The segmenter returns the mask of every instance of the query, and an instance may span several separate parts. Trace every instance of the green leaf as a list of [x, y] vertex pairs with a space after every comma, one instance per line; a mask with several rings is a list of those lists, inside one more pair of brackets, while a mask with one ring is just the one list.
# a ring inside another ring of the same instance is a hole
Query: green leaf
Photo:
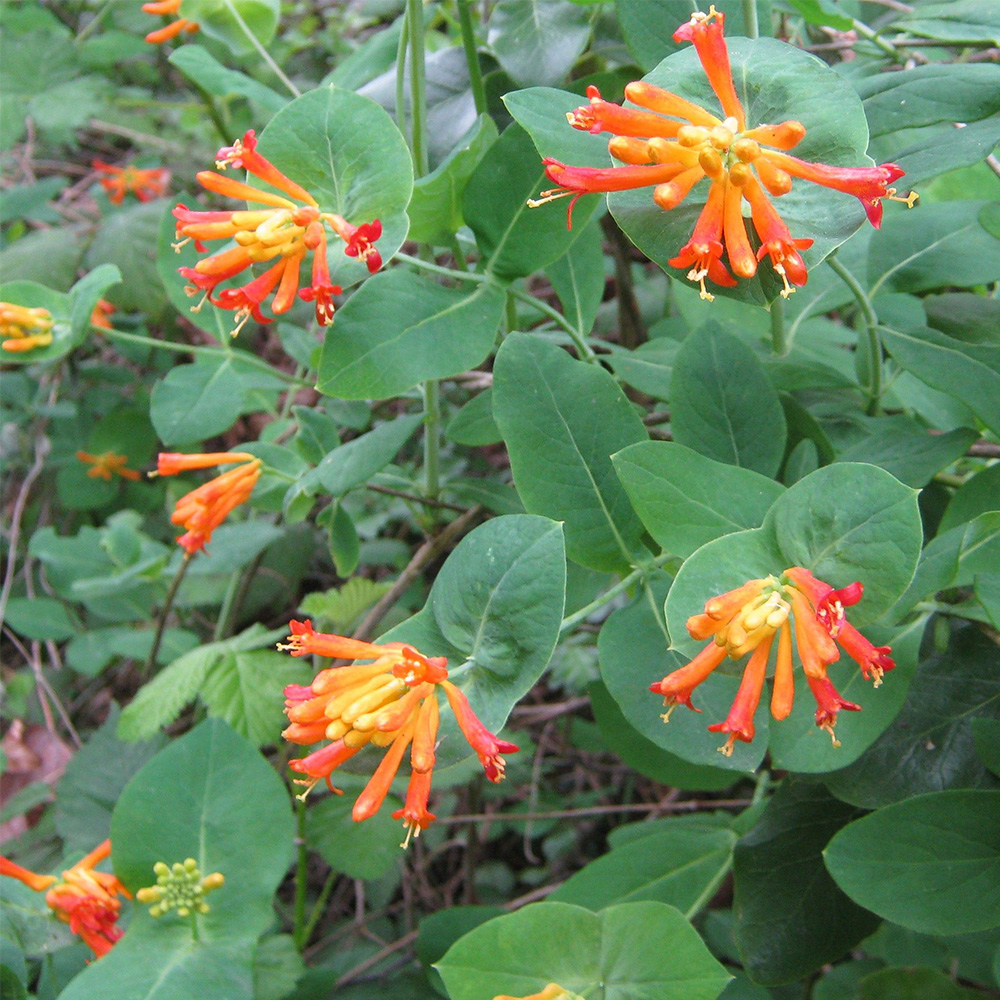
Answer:
[[718, 461], [750, 469], [770, 478], [777, 473], [784, 451], [786, 432], [784, 414], [778, 395], [752, 351], [736, 338], [715, 324], [707, 324], [684, 341], [676, 357], [671, 384], [671, 425], [675, 441]]
[[930, 328], [921, 328], [904, 331], [881, 328], [883, 343], [896, 362], [928, 385], [965, 403], [985, 425], [996, 433], [1000, 433], [1000, 348], [982, 345], [969, 345]]
[[112, 812], [126, 784], [165, 744], [165, 738], [159, 734], [147, 742], [124, 742], [115, 736], [120, 716], [119, 707], [113, 702], [105, 722], [71, 758], [59, 783], [55, 807], [55, 827], [64, 844], [66, 855], [86, 853], [109, 836]]
[[662, 720], [662, 700], [649, 690], [651, 684], [659, 681], [665, 674], [682, 665], [683, 660], [670, 650], [665, 628], [656, 618], [669, 582], [662, 573], [654, 577], [649, 594], [638, 595], [632, 604], [611, 614], [600, 629], [598, 644], [602, 680], [628, 722], [656, 746], [694, 764], [724, 769], [730, 772], [748, 772], [758, 766], [765, 752], [767, 717], [763, 712], [757, 726], [757, 741], [751, 744], [737, 743], [730, 758], [717, 753], [719, 741], [704, 730], [707, 724], [725, 718], [738, 686], [737, 678], [714, 673], [698, 689], [698, 703], [705, 714], [677, 710], [666, 725]]
[[[892, 154], [894, 162], [905, 171], [907, 187], [924, 186], [928, 179], [982, 162], [1000, 144], [1000, 118], [994, 116], [983, 121], [973, 122], [957, 130], [952, 123], [918, 129], [906, 145]], [[924, 208], [933, 203], [932, 198], [927, 198]]]
[[[661, 336], [642, 344], [634, 350], [615, 349], [606, 359], [617, 378], [659, 400], [668, 400], [670, 396], [670, 385], [675, 359], [681, 344], [667, 336]], [[615, 345], [607, 344], [612, 350]]]
[[[532, 209], [527, 204], [528, 199], [535, 198], [546, 181], [543, 166], [532, 137], [516, 124], [508, 127], [487, 152], [466, 184], [463, 201], [463, 215], [476, 237], [477, 245], [485, 258], [487, 272], [504, 281], [525, 276], [550, 264], [564, 254], [579, 234], [597, 206], [597, 198], [585, 197], [575, 209], [575, 229], [568, 230], [561, 212], [543, 207]], [[578, 101], [573, 95], [562, 96]]]
[[[47, 287], [61, 292], [68, 291], [73, 283], [83, 256], [83, 234], [63, 226], [33, 231], [0, 250], [0, 269], [5, 283], [23, 279], [28, 280], [44, 273]], [[4, 301], [12, 301], [8, 297], [4, 291]]]
[[957, 627], [945, 652], [935, 653], [921, 663], [905, 702], [894, 723], [855, 764], [825, 777], [826, 784], [838, 798], [865, 808], [876, 808], [927, 792], [951, 788], [996, 787], [996, 781], [988, 774], [975, 750], [971, 726], [973, 718], [1000, 719], [1000, 650], [973, 626]]
[[501, 724], [515, 702], [531, 688], [548, 663], [558, 638], [565, 604], [565, 558], [561, 525], [546, 518], [527, 515], [512, 515], [491, 520], [466, 536], [448, 557], [435, 580], [428, 602], [442, 636], [455, 648], [462, 651], [471, 667], [460, 682], [488, 727]]
[[580, 235], [565, 254], [546, 268], [545, 273], [559, 298], [563, 313], [581, 335], [586, 336], [593, 327], [599, 306], [604, 295], [605, 277], [601, 230], [595, 221], [581, 229]]
[[[619, 997], [631, 1000], [715, 1000], [730, 977], [723, 967], [716, 962], [694, 930], [676, 909], [656, 902], [637, 902], [610, 907], [597, 914], [567, 903], [535, 903], [480, 925], [455, 943], [436, 966], [453, 1000], [478, 1000], [499, 993], [522, 995], [542, 990], [551, 981], [581, 995]], [[655, 949], [646, 942], [656, 940]]]
[[934, 63], [910, 68], [898, 73], [878, 73], [856, 80], [854, 85], [862, 99], [872, 138], [904, 129], [953, 122], [974, 122], [1000, 111], [1000, 67], [993, 64]]
[[391, 584], [383, 582], [377, 583], [364, 577], [357, 576], [350, 579], [340, 588], [332, 588], [323, 593], [315, 592], [303, 598], [300, 608], [303, 613], [321, 620], [323, 627], [319, 630], [346, 633], [362, 614], [375, 604], [378, 599], [390, 589]]
[[253, 52], [260, 45], [265, 46], [273, 40], [280, 14], [280, 0], [182, 0], [180, 16], [196, 22], [207, 35], [223, 42], [237, 55]]
[[[831, 798], [820, 785], [783, 782], [756, 825], [736, 845], [734, 855], [734, 915], [736, 922], [736, 942], [744, 968], [754, 981], [770, 986], [793, 981], [840, 957], [876, 928], [878, 921], [839, 890], [823, 865], [822, 852], [833, 835], [858, 814], [854, 809]], [[822, 906], [811, 906], [812, 900], [822, 900]]]
[[633, 445], [611, 456], [615, 469], [645, 527], [665, 551], [685, 558], [705, 543], [730, 532], [759, 527], [772, 503], [784, 492], [784, 488], [773, 480], [754, 471], [716, 461], [677, 443], [648, 441]]
[[360, 824], [352, 819], [353, 800], [347, 796], [329, 795], [313, 805], [307, 812], [306, 829], [306, 842], [321, 855], [334, 870], [354, 879], [379, 879], [395, 869], [401, 859], [400, 842], [405, 834], [400, 822], [392, 818], [392, 812], [402, 804], [390, 797], [389, 804], [378, 813]]
[[498, 138], [497, 128], [492, 119], [480, 114], [473, 129], [468, 132], [461, 142], [433, 172], [415, 181], [412, 197], [407, 210], [410, 218], [409, 238], [421, 242], [447, 244], [464, 223], [462, 212], [462, 198], [466, 183], [487, 151]]
[[[808, 133], [794, 151], [801, 159], [841, 166], [869, 166], [873, 162], [864, 154], [868, 143], [868, 130], [860, 100], [851, 85], [842, 76], [807, 53], [770, 38], [751, 39], [727, 38], [736, 91], [745, 106], [749, 126], [795, 118], [804, 124]], [[707, 184], [700, 184], [679, 207], [666, 213], [653, 202], [649, 188], [613, 193], [608, 198], [609, 207], [624, 232], [647, 256], [675, 278], [682, 275], [667, 263], [688, 241], [707, 194]], [[860, 207], [850, 196], [802, 181], [780, 200], [780, 212], [794, 238], [814, 238], [814, 245], [802, 255], [811, 270], [858, 229], [864, 217]], [[662, 61], [645, 79], [719, 114], [718, 101], [710, 87], [694, 47], [687, 47]], [[762, 304], [775, 298], [782, 285], [769, 263], [764, 262], [755, 277], [732, 288], [712, 286], [712, 294]]]
[[376, 276], [352, 296], [338, 313], [336, 323], [326, 336], [320, 360], [317, 388], [326, 395], [349, 399], [388, 398], [402, 393], [426, 379], [453, 376], [481, 364], [493, 346], [504, 303], [503, 291], [492, 282], [483, 282], [471, 287], [448, 288], [399, 268]]
[[980, 991], [962, 987], [945, 973], [929, 968], [886, 968], [867, 975], [859, 984], [859, 1000], [974, 1000], [982, 995]]
[[295, 945], [292, 934], [269, 934], [260, 939], [255, 950], [253, 966], [253, 1000], [284, 1000], [293, 990], [297, 982], [305, 972], [305, 964]]
[[[1000, 791], [952, 790], [923, 795], [890, 805], [852, 823], [832, 840], [824, 853], [827, 868], [838, 884], [855, 901], [883, 917], [912, 929], [933, 934], [958, 934], [987, 929], [1000, 923]], [[873, 843], [881, 845], [877, 857], [870, 851]]]
[[809, 24], [820, 26], [828, 26], [841, 31], [848, 31], [852, 29], [854, 24], [852, 17], [845, 14], [834, 0], [788, 0], [796, 11], [802, 15]]
[[980, 514], [993, 510], [1000, 509], [1000, 464], [994, 464], [983, 469], [967, 480], [962, 485], [951, 498], [938, 526], [939, 533], [943, 533], [960, 524], [966, 523]]
[[[126, 786], [111, 818], [115, 873], [133, 893], [141, 886], [152, 884], [154, 862], [195, 858], [203, 875], [220, 870], [226, 878], [226, 885], [211, 896], [211, 912], [198, 918], [202, 939], [214, 942], [253, 942], [272, 920], [272, 896], [291, 862], [294, 824], [286, 787], [267, 761], [220, 719], [207, 720], [160, 751]], [[190, 947], [190, 927], [184, 929]]]
[[1000, 12], [990, 0], [951, 0], [932, 4], [922, 4], [914, 8], [896, 23], [896, 27], [908, 33], [955, 43], [984, 43], [996, 46], [1000, 44]]
[[632, 769], [662, 784], [687, 790], [713, 791], [730, 787], [738, 779], [734, 773], [721, 768], [692, 764], [658, 746], [635, 729], [628, 721], [602, 681], [593, 681], [589, 687], [591, 707], [605, 745]]
[[220, 360], [197, 361], [173, 367], [162, 380], [157, 382], [151, 394], [150, 417], [159, 438], [167, 445], [185, 445], [199, 442], [228, 430], [243, 412], [253, 412], [262, 408], [254, 394], [260, 389], [275, 391], [284, 387], [284, 382], [242, 362], [238, 352], [234, 351]]
[[[384, 262], [388, 262], [406, 239], [408, 222], [405, 210], [411, 196], [413, 181], [411, 160], [404, 138], [386, 111], [373, 101], [358, 94], [335, 87], [318, 87], [291, 102], [274, 116], [259, 137], [258, 151], [313, 195], [324, 212], [337, 212], [354, 226], [380, 219], [383, 233], [377, 244]], [[329, 239], [330, 281], [345, 288], [367, 277], [367, 267], [360, 259], [345, 257], [338, 238]]]
[[578, 361], [558, 347], [528, 335], [510, 333], [497, 354], [494, 369], [493, 411], [508, 448], [514, 480], [527, 510], [565, 521], [568, 556], [582, 565], [599, 570], [622, 569], [637, 548], [642, 528], [611, 465], [610, 454], [648, 437], [634, 409], [610, 375], [601, 368]]
[[492, 408], [492, 388], [487, 388], [467, 402], [448, 423], [445, 429], [446, 437], [458, 444], [474, 447], [498, 443], [502, 437], [494, 419]]
[[973, 736], [977, 752], [985, 765], [995, 775], [1000, 779], [1000, 719], [974, 718], [971, 724]]
[[987, 203], [979, 201], [954, 201], [928, 204], [912, 212], [895, 213], [887, 218], [884, 227], [871, 235], [867, 277], [872, 297], [880, 291], [917, 292], [951, 285], [966, 286], [991, 282], [1000, 278], [1000, 242], [981, 226], [978, 215]]
[[56, 599], [47, 597], [31, 598], [21, 597], [10, 599], [6, 607], [5, 618], [8, 625], [15, 631], [29, 639], [43, 641], [53, 640], [60, 641], [71, 638], [77, 631], [77, 626], [70, 617], [64, 605]]
[[644, 900], [653, 900], [675, 906], [690, 918], [711, 896], [729, 872], [736, 836], [732, 831], [724, 829], [709, 831], [677, 824], [612, 849], [574, 874], [547, 898], [554, 902], [572, 903], [598, 911], [609, 905]]
[[208, 709], [211, 717], [224, 719], [235, 731], [255, 746], [275, 744], [286, 721], [282, 712], [284, 687], [291, 683], [308, 683], [311, 673], [307, 667], [276, 651], [264, 649], [222, 656], [207, 672], [198, 695]]
[[263, 109], [271, 113], [279, 111], [289, 102], [287, 98], [242, 72], [228, 68], [220, 63], [201, 44], [187, 44], [175, 49], [167, 60], [196, 85], [213, 96], [224, 98], [235, 95], [253, 100]]
[[586, 10], [563, 0], [500, 0], [493, 9], [489, 20], [488, 43], [503, 69], [520, 85], [553, 85], [562, 81], [587, 45], [590, 35], [590, 19]]
[[328, 535], [328, 544], [338, 576], [348, 579], [354, 572], [360, 560], [360, 541], [354, 521], [338, 498], [331, 506], [332, 513], [329, 520]]

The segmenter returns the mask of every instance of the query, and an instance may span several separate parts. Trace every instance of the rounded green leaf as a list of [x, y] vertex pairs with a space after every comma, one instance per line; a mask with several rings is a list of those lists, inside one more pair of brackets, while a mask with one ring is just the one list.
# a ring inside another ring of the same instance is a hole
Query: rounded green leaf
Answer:
[[272, 896], [292, 857], [293, 819], [285, 786], [264, 758], [220, 719], [210, 719], [159, 752], [126, 786], [112, 815], [111, 832], [115, 872], [131, 892], [156, 882], [153, 867], [158, 860], [172, 864], [193, 856], [203, 874], [219, 871], [226, 877], [226, 885], [211, 897], [211, 911], [198, 919], [204, 941], [254, 940], [272, 921]]
[[[322, 211], [339, 213], [350, 223], [357, 226], [377, 218], [382, 222], [382, 237], [376, 242], [384, 262], [388, 262], [405, 240], [409, 224], [405, 211], [413, 190], [412, 164], [405, 140], [386, 111], [373, 101], [348, 90], [330, 86], [316, 89], [291, 102], [274, 116], [259, 137], [258, 151], [315, 197]], [[368, 273], [366, 265], [358, 259], [344, 256], [341, 240], [333, 236], [328, 239], [331, 282], [346, 287], [363, 279]]]
[[855, 901], [883, 917], [917, 931], [934, 934], [963, 934], [1000, 925], [1000, 791], [952, 790], [919, 796], [883, 808], [850, 824], [832, 840], [824, 853], [825, 865], [839, 886]]
[[481, 924], [454, 944], [436, 965], [453, 1000], [482, 1000], [500, 993], [518, 996], [538, 992], [551, 982], [585, 996], [624, 1000], [715, 1000], [731, 977], [712, 956], [698, 935], [677, 909], [658, 902], [635, 902], [609, 907], [596, 914], [568, 903], [536, 903]]
[[[821, 60], [788, 44], [769, 38], [727, 38], [736, 91], [746, 108], [748, 127], [796, 118], [807, 128], [806, 136], [793, 151], [800, 159], [840, 166], [867, 166], [873, 163], [865, 154], [868, 142], [868, 130], [861, 102], [851, 84]], [[702, 181], [681, 205], [669, 212], [654, 205], [649, 187], [609, 195], [609, 208], [623, 230], [647, 256], [675, 278], [684, 274], [667, 264], [688, 241], [709, 189]], [[813, 247], [802, 254], [811, 269], [853, 234], [865, 220], [861, 207], [852, 197], [799, 179], [789, 193], [774, 202], [794, 238], [814, 238]], [[643, 79], [723, 115], [692, 45], [666, 58]], [[782, 284], [766, 260], [752, 280], [741, 280], [735, 288], [711, 287], [711, 293], [762, 304], [775, 298]], [[594, 136], [595, 145], [604, 137]]]
[[183, 0], [179, 16], [195, 21], [206, 34], [223, 42], [237, 55], [254, 51], [258, 44], [267, 45], [274, 37], [280, 14], [280, 0]]

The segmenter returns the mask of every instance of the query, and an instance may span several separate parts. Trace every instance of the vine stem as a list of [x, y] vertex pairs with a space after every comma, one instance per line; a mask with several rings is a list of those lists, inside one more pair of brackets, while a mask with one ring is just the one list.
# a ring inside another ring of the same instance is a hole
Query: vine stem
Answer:
[[566, 632], [604, 606], [634, 584], [645, 577], [651, 569], [661, 566], [673, 556], [668, 553], [662, 553], [650, 562], [635, 569], [616, 584], [611, 587], [597, 598], [582, 608], [564, 618], [560, 626], [560, 633]]
[[297, 860], [295, 882], [294, 915], [293, 940], [297, 950], [301, 953], [305, 946], [306, 918], [305, 914], [308, 867], [308, 852], [305, 832], [306, 816], [306, 803], [301, 799], [296, 797], [297, 839]]
[[337, 871], [330, 871], [301, 934], [301, 949], [305, 948], [311, 938], [317, 924], [325, 909], [338, 875]]
[[883, 374], [882, 369], [882, 348], [878, 330], [878, 320], [870, 299], [858, 280], [832, 253], [826, 260], [830, 267], [847, 286], [856, 300], [866, 327], [869, 377], [867, 414], [873, 415], [877, 412], [882, 391]]
[[457, 4], [463, 47], [467, 62], [472, 93], [477, 114], [484, 114], [487, 110], [487, 103], [485, 89], [480, 67], [471, 10], [473, 0], [457, 0]]
[[429, 379], [424, 383], [423, 392], [425, 414], [424, 419], [424, 457], [425, 491], [428, 498], [432, 500], [437, 499], [439, 492], [440, 444], [440, 387], [437, 379]]
[[160, 648], [168, 617], [177, 593], [192, 559], [186, 553], [169, 589], [157, 623], [157, 627], [153, 642], [145, 667], [145, 672], [147, 676], [151, 673], [155, 666], [156, 658]]
[[411, 146], [413, 158], [415, 175], [418, 178], [427, 174], [429, 169], [425, 126], [426, 118], [426, 94], [423, 7], [422, 0], [408, 0], [406, 9], [409, 40], [409, 64]]
[[759, 35], [757, 0], [742, 0], [742, 6], [744, 18], [746, 36], [752, 39], [757, 39]]
[[779, 297], [770, 304], [770, 316], [772, 351], [776, 356], [783, 356], [788, 353], [790, 343], [785, 324], [785, 300]]
[[226, 8], [233, 17], [248, 40], [275, 75], [295, 98], [301, 97], [301, 92], [297, 87], [284, 73], [261, 42], [253, 33], [239, 13], [232, 0], [224, 0]]

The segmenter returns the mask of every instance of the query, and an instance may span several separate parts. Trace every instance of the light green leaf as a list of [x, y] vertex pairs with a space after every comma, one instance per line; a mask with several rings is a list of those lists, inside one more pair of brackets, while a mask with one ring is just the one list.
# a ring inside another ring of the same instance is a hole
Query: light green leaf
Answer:
[[252, 52], [260, 45], [267, 45], [274, 37], [280, 14], [280, 0], [182, 0], [180, 16], [196, 22], [207, 35], [223, 42], [237, 55]]

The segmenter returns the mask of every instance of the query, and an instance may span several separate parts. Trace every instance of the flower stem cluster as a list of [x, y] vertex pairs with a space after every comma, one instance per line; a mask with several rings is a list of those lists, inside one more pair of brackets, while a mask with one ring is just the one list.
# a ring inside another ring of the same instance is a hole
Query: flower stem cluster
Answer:
[[[189, 296], [205, 293], [191, 311], [198, 312], [206, 299], [221, 308], [235, 311], [236, 325], [231, 332], [235, 336], [251, 317], [262, 324], [272, 321], [260, 312], [263, 301], [273, 294], [271, 310], [276, 316], [289, 311], [297, 297], [314, 304], [317, 323], [329, 326], [334, 316], [333, 297], [343, 290], [331, 283], [327, 255], [327, 225], [344, 242], [346, 256], [362, 259], [373, 274], [383, 263], [375, 242], [383, 231], [379, 219], [356, 227], [339, 215], [321, 211], [315, 198], [256, 151], [257, 140], [252, 129], [232, 145], [217, 152], [216, 167], [221, 171], [230, 166], [244, 170], [283, 193], [264, 191], [230, 177], [207, 171], [198, 172], [197, 179], [207, 191], [268, 207], [248, 210], [194, 211], [180, 203], [173, 211], [178, 239], [175, 251], [193, 239], [199, 252], [207, 250], [202, 241], [222, 239], [234, 241], [236, 245], [199, 261], [193, 268], [183, 266], [178, 272], [191, 283], [185, 290]], [[224, 282], [250, 269], [254, 264], [268, 264], [267, 269], [241, 286], [216, 290]], [[313, 255], [310, 284], [300, 289], [301, 267], [310, 251]]]
[[68, 924], [72, 932], [80, 937], [93, 951], [98, 958], [107, 953], [123, 933], [117, 925], [120, 909], [119, 894], [129, 898], [129, 893], [114, 875], [96, 870], [95, 866], [111, 854], [111, 840], [106, 840], [73, 867], [63, 872], [61, 877], [34, 873], [0, 856], [0, 874], [16, 878], [34, 891], [46, 893], [46, 903], [58, 919]]
[[[724, 15], [711, 6], [708, 13], [695, 12], [674, 34], [675, 41], [691, 41], [722, 109], [722, 116], [640, 79], [625, 86], [625, 96], [637, 109], [604, 101], [596, 87], [588, 87], [589, 104], [566, 115], [572, 127], [595, 134], [610, 132], [609, 153], [624, 165], [610, 168], [573, 167], [547, 157], [544, 161], [547, 177], [559, 186], [528, 202], [531, 208], [563, 196], [571, 196], [568, 225], [575, 200], [583, 193], [618, 191], [653, 186], [653, 202], [668, 212], [681, 203], [702, 179], [710, 182], [706, 202], [690, 239], [668, 263], [687, 272], [688, 279], [699, 284], [701, 298], [711, 301], [714, 297], [705, 286], [706, 278], [718, 286], [732, 287], [756, 274], [759, 262], [766, 256], [784, 285], [780, 293], [785, 298], [807, 281], [807, 269], [799, 252], [812, 246], [811, 238], [794, 238], [769, 198], [788, 194], [796, 177], [859, 197], [873, 227], [881, 224], [883, 199], [903, 200], [911, 207], [916, 194], [898, 199], [889, 184], [904, 174], [894, 163], [868, 168], [835, 167], [801, 160], [784, 152], [795, 147], [807, 133], [801, 122], [790, 120], [774, 125], [747, 126], [745, 111], [735, 89], [724, 33]], [[759, 244], [755, 251], [744, 216], [744, 201]]]
[[448, 680], [447, 661], [444, 657], [427, 657], [403, 643], [373, 644], [337, 635], [314, 632], [310, 621], [292, 621], [286, 643], [277, 647], [296, 656], [312, 655], [373, 662], [320, 670], [309, 686], [291, 685], [285, 688], [285, 710], [291, 724], [282, 733], [287, 741], [306, 746], [327, 738], [332, 743], [290, 764], [291, 769], [305, 776], [306, 793], [322, 778], [336, 792], [329, 778], [333, 771], [369, 743], [387, 752], [353, 807], [353, 820], [365, 820], [380, 810], [405, 753], [409, 747], [411, 772], [404, 808], [392, 814], [403, 821], [406, 832], [404, 847], [436, 818], [427, 810], [439, 722], [438, 687], [443, 690], [462, 732], [478, 756], [490, 781], [499, 782], [504, 778], [505, 762], [502, 754], [516, 752], [518, 747], [491, 734], [475, 715], [464, 693]]
[[50, 345], [53, 340], [53, 320], [50, 312], [43, 308], [31, 308], [0, 301], [0, 345], [4, 351], [22, 352]]
[[188, 858], [182, 863], [178, 861], [171, 866], [161, 861], [154, 864], [154, 872], [157, 876], [156, 885], [139, 889], [136, 894], [137, 901], [150, 906], [149, 914], [155, 918], [174, 909], [180, 917], [187, 917], [193, 914], [206, 914], [211, 909], [204, 897], [210, 892], [222, 887], [225, 880], [221, 873], [213, 873], [202, 878], [196, 859]]
[[225, 519], [233, 509], [248, 500], [258, 480], [262, 461], [249, 453], [224, 452], [187, 454], [175, 453], [159, 453], [157, 470], [149, 476], [167, 476], [186, 471], [234, 463], [244, 463], [218, 476], [178, 499], [170, 521], [185, 528], [185, 533], [176, 540], [185, 551], [185, 559], [202, 550], [211, 539], [212, 533]]
[[727, 657], [737, 660], [750, 653], [734, 703], [726, 720], [709, 726], [708, 730], [730, 734], [719, 752], [731, 756], [735, 741], [751, 742], [755, 734], [754, 717], [762, 695], [772, 645], [778, 636], [770, 709], [773, 717], [780, 721], [791, 713], [794, 698], [793, 639], [803, 673], [817, 703], [815, 725], [829, 733], [835, 747], [840, 745], [833, 732], [839, 710], [858, 711], [860, 707], [841, 698], [827, 675], [827, 667], [841, 656], [837, 644], [859, 664], [864, 677], [879, 686], [885, 671], [894, 668], [890, 647], [875, 647], [845, 620], [844, 608], [860, 602], [864, 588], [857, 582], [837, 591], [801, 567], [787, 568], [779, 579], [772, 576], [754, 580], [706, 602], [703, 613], [690, 617], [685, 625], [693, 639], [713, 639], [692, 661], [651, 686], [650, 690], [664, 697], [667, 711], [663, 716], [665, 722], [679, 703], [693, 709], [691, 694]]

